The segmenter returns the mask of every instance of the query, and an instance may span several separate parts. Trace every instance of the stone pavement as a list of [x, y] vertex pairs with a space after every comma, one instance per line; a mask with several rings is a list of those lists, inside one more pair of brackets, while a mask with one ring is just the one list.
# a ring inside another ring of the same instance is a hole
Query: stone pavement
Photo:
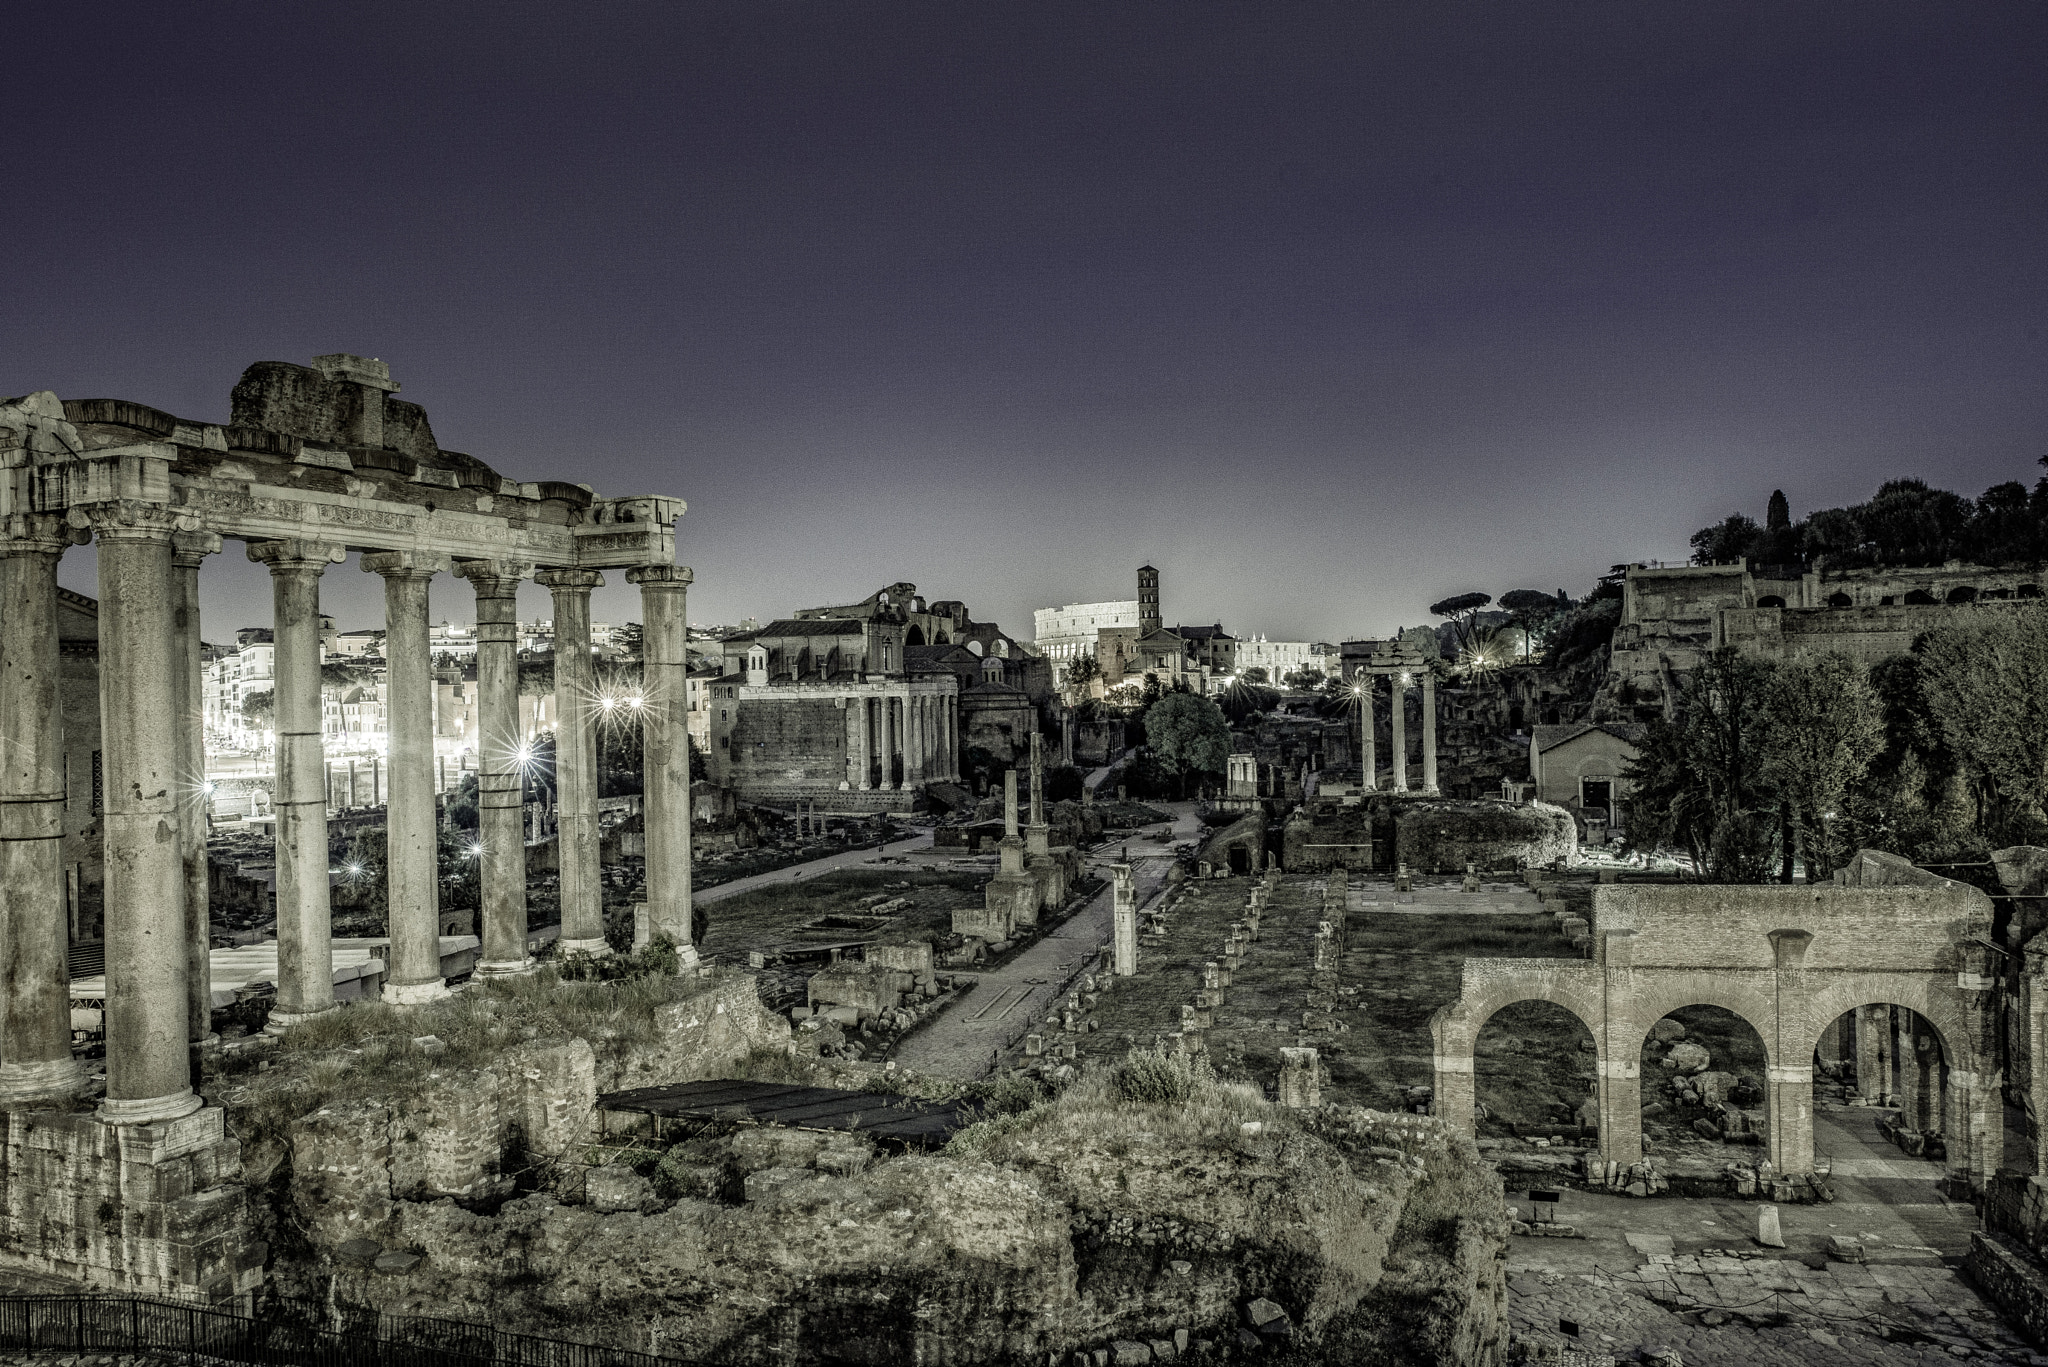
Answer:
[[[1762, 1367], [1766, 1364], [1875, 1364], [1886, 1367], [1972, 1360], [2045, 1365], [1953, 1269], [1978, 1221], [1969, 1206], [1944, 1200], [1938, 1187], [1939, 1165], [1907, 1157], [1877, 1137], [1873, 1112], [1833, 1106], [1815, 1114], [1816, 1150], [1833, 1163], [1836, 1202], [1779, 1208], [1786, 1249], [1766, 1249], [1755, 1243], [1758, 1203], [1731, 1199], [1638, 1199], [1566, 1191], [1557, 1215], [1585, 1238], [1515, 1237], [1508, 1263], [1510, 1326], [1536, 1359], [1573, 1349], [1595, 1362], [1662, 1347], [1676, 1349], [1687, 1367]], [[1869, 1265], [1831, 1260], [1826, 1251], [1830, 1235], [1862, 1242]], [[1579, 1326], [1576, 1339], [1559, 1331], [1561, 1319]], [[1510, 1189], [1510, 1204], [1522, 1204], [1526, 1194]]]
[[[901, 1043], [892, 1056], [902, 1067], [970, 1081], [986, 1076], [1002, 1056], [1015, 1050], [1024, 1035], [1040, 1027], [1052, 1003], [1064, 997], [1070, 984], [1110, 940], [1114, 891], [1107, 883], [1088, 904], [1000, 968], [978, 975], [975, 989], [950, 1004], [942, 1014]], [[1128, 841], [1140, 908], [1160, 893], [1172, 864], [1171, 844], [1195, 838], [1201, 829], [1193, 804], [1155, 804], [1175, 815], [1173, 841], [1162, 845], [1149, 839]], [[1102, 873], [1115, 860], [1125, 841], [1107, 843], [1088, 861]]]
[[883, 855], [899, 856], [932, 849], [933, 835], [928, 831], [880, 847], [852, 850], [734, 880], [693, 894], [693, 903], [710, 903], [766, 886], [777, 885], [841, 868], [858, 867]]

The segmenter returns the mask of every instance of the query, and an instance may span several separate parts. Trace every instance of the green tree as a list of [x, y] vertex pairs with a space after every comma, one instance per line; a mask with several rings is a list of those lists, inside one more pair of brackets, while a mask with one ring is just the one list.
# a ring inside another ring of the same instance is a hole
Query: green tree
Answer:
[[1148, 746], [1162, 768], [1178, 780], [1183, 796], [1190, 775], [1222, 775], [1231, 746], [1229, 725], [1221, 709], [1211, 699], [1190, 693], [1174, 693], [1164, 696], [1147, 710], [1144, 720]]
[[1148, 710], [1165, 695], [1157, 673], [1149, 672], [1144, 675], [1140, 701], [1140, 706]]
[[1091, 684], [1103, 676], [1097, 657], [1091, 652], [1067, 661], [1063, 670], [1063, 690], [1071, 700], [1087, 696]]
[[1680, 691], [1673, 720], [1652, 722], [1640, 755], [1628, 770], [1634, 794], [1629, 839], [1640, 847], [1674, 843], [1689, 851], [1698, 877], [1715, 882], [1759, 882], [1766, 877], [1774, 860], [1779, 813], [1765, 773], [1769, 723], [1768, 690], [1773, 667], [1724, 648], [1703, 658]]
[[1778, 666], [1764, 686], [1767, 713], [1765, 775], [1805, 856], [1810, 881], [1826, 876], [1847, 859], [1853, 824], [1849, 803], [1884, 744], [1882, 706], [1862, 667], [1845, 655], [1833, 652], [1815, 659]]
[[1265, 667], [1251, 666], [1240, 672], [1240, 678], [1244, 683], [1260, 685], [1266, 685], [1269, 681], [1269, 673]]
[[1219, 695], [1218, 703], [1227, 718], [1234, 724], [1241, 723], [1252, 716], [1271, 709], [1278, 701], [1279, 693], [1258, 683], [1249, 682], [1241, 678], [1236, 680]]
[[1450, 622], [1460, 654], [1472, 646], [1476, 615], [1493, 601], [1491, 594], [1472, 592], [1453, 596], [1429, 605], [1429, 611], [1433, 615], [1445, 617]]
[[1958, 612], [1956, 619], [1927, 633], [1916, 645], [1924, 699], [1950, 752], [1962, 758], [1977, 780], [1986, 837], [1994, 843], [2031, 842], [2048, 822], [2048, 604], [2031, 604], [2015, 609], [1980, 608]]
[[273, 689], [259, 692], [253, 692], [244, 696], [241, 706], [242, 715], [252, 729], [268, 730], [273, 728], [275, 695]]
[[1743, 513], [1732, 513], [1723, 521], [1694, 533], [1690, 540], [1694, 564], [1707, 565], [1741, 561], [1749, 556], [1763, 532], [1754, 519]]
[[1532, 639], [1539, 635], [1570, 606], [1570, 600], [1560, 592], [1556, 597], [1537, 590], [1517, 589], [1501, 595], [1498, 606], [1509, 613], [1511, 624], [1522, 632], [1523, 658], [1528, 658]]
[[1305, 667], [1284, 675], [1282, 682], [1288, 688], [1303, 691], [1313, 691], [1322, 685], [1325, 679], [1324, 671], [1311, 667]]

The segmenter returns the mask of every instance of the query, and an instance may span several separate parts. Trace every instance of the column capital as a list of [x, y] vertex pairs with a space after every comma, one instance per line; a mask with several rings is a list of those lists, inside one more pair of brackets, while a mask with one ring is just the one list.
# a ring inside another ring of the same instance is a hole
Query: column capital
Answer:
[[249, 561], [268, 565], [273, 573], [296, 571], [322, 571], [328, 563], [338, 563], [346, 558], [346, 548], [340, 544], [299, 538], [289, 538], [271, 541], [249, 543], [245, 549]]
[[206, 556], [220, 553], [223, 546], [222, 538], [216, 533], [205, 531], [180, 531], [173, 534], [173, 563], [177, 568], [198, 569]]
[[605, 586], [606, 580], [601, 571], [579, 568], [555, 567], [538, 570], [533, 576], [536, 583], [553, 591], [568, 590], [578, 590], [586, 592]]
[[627, 569], [626, 576], [627, 582], [644, 587], [686, 587], [694, 582], [693, 572], [689, 567], [673, 565], [646, 565]]
[[479, 598], [510, 598], [515, 596], [519, 582], [534, 572], [533, 562], [505, 559], [455, 560], [453, 573], [470, 580]]
[[360, 567], [365, 572], [373, 573], [392, 579], [430, 579], [438, 574], [451, 572], [452, 562], [448, 556], [408, 550], [367, 553], [360, 557]]
[[144, 540], [167, 541], [175, 531], [197, 529], [199, 519], [167, 504], [138, 499], [119, 498], [94, 503], [73, 505], [67, 512], [67, 519], [73, 527], [90, 530], [100, 540]]
[[82, 528], [72, 526], [63, 513], [19, 513], [0, 518], [0, 555], [37, 553], [60, 554], [71, 545], [82, 545], [89, 541], [90, 533]]

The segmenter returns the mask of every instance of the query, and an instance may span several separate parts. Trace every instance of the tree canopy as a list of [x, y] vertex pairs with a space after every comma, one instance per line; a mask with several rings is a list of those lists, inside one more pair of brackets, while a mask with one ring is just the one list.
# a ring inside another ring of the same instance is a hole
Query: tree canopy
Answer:
[[1180, 780], [1184, 789], [1187, 778], [1200, 774], [1222, 775], [1231, 746], [1229, 725], [1219, 705], [1205, 697], [1190, 693], [1169, 693], [1150, 706], [1144, 717], [1146, 742], [1162, 768]]

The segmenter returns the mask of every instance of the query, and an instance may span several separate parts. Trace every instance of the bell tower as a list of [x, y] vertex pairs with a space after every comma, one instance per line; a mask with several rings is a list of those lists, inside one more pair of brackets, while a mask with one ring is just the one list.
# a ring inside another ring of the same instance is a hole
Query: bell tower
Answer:
[[1149, 564], [1138, 569], [1138, 626], [1140, 639], [1160, 629], [1163, 624], [1160, 611], [1159, 572]]

